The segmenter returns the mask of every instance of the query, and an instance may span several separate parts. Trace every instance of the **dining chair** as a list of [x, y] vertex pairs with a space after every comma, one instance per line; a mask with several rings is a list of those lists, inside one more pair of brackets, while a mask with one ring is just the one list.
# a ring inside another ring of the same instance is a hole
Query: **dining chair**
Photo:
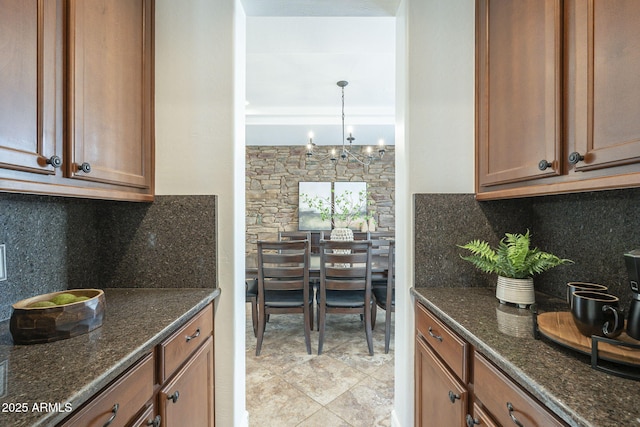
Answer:
[[258, 280], [255, 278], [247, 278], [245, 281], [246, 302], [251, 304], [252, 316], [252, 321], [254, 336], [258, 337], [257, 336], [257, 331], [258, 313], [257, 302]]
[[[381, 235], [372, 235], [371, 239], [372, 245], [372, 261], [383, 263], [388, 263], [390, 239]], [[386, 286], [387, 282], [387, 275], [380, 273], [372, 273], [372, 289], [381, 286]], [[375, 327], [375, 318], [373, 327]]]
[[320, 240], [320, 284], [318, 306], [319, 337], [318, 354], [322, 354], [326, 322], [326, 317], [328, 313], [360, 314], [364, 319], [365, 334], [370, 356], [373, 355], [372, 322], [372, 311], [374, 307], [371, 290], [371, 242], [367, 240], [363, 241], [338, 241]]
[[[313, 246], [312, 241], [312, 235], [311, 231], [280, 231], [278, 234], [278, 241], [301, 240], [307, 240], [309, 243], [309, 248], [310, 254], [314, 254]], [[311, 292], [312, 292], [311, 297], [314, 302], [317, 291], [319, 284], [319, 278], [310, 278], [310, 283], [312, 287]], [[313, 304], [311, 310], [311, 328], [313, 331], [313, 323], [314, 315]], [[317, 254], [317, 248], [316, 251]]]
[[306, 239], [298, 241], [259, 241], [257, 245], [258, 267], [258, 318], [256, 356], [260, 355], [266, 324], [267, 316], [274, 314], [303, 314], [303, 324], [307, 353], [311, 355], [310, 336], [313, 319], [311, 313], [313, 301], [310, 290], [309, 281], [309, 266], [310, 262], [309, 243]]
[[372, 287], [372, 292], [374, 296], [375, 302], [373, 318], [375, 319], [375, 305], [385, 310], [385, 353], [389, 353], [391, 321], [391, 313], [395, 311], [395, 270], [394, 266], [395, 258], [395, 240], [390, 240], [388, 244], [388, 271], [385, 285], [376, 284], [378, 285]]

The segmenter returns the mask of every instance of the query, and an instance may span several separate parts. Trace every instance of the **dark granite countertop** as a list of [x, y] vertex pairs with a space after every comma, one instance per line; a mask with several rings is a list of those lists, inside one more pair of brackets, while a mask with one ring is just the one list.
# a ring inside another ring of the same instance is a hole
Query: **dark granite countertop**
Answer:
[[[569, 424], [573, 426], [613, 427], [624, 426], [640, 426], [640, 382], [621, 378], [592, 369], [588, 357], [573, 350], [564, 348], [545, 339], [537, 340], [533, 337], [532, 311], [501, 304], [495, 299], [495, 290], [491, 288], [412, 288], [412, 294], [442, 320], [523, 387]], [[569, 311], [564, 301], [536, 294], [537, 311]]]
[[[216, 298], [220, 293], [219, 289], [143, 289], [124, 288], [105, 290], [106, 308], [103, 325], [90, 333], [68, 339], [45, 344], [25, 345], [14, 345], [9, 330], [9, 321], [0, 322], [0, 425], [16, 427], [27, 426], [51, 426], [68, 416], [64, 406], [76, 409], [178, 328], [189, 318]], [[33, 406], [41, 403], [50, 404], [54, 409], [57, 403], [60, 410], [38, 412]]]

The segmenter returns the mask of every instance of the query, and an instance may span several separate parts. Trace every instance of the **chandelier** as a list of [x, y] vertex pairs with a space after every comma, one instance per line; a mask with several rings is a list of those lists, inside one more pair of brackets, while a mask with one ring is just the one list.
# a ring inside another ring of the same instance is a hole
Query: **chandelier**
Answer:
[[[340, 159], [347, 162], [351, 159], [365, 166], [370, 165], [374, 159], [373, 151], [371, 146], [367, 146], [365, 154], [356, 153], [353, 151], [353, 142], [355, 138], [350, 130], [349, 136], [345, 138], [345, 123], [344, 100], [344, 88], [348, 85], [347, 81], [342, 80], [337, 82], [337, 86], [341, 88], [342, 96], [342, 148], [339, 155], [336, 148], [331, 149], [329, 153], [317, 160], [321, 161], [329, 159], [335, 166]], [[313, 141], [313, 137], [310, 133], [306, 155], [308, 161], [315, 155], [313, 151], [316, 145]], [[380, 139], [378, 147], [378, 155], [381, 160], [385, 153], [384, 141]], [[346, 141], [350, 142], [347, 148]]]

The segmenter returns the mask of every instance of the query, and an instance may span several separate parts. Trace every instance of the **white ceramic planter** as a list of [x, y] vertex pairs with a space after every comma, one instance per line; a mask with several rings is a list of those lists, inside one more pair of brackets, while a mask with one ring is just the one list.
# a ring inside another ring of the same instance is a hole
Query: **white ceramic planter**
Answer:
[[354, 235], [352, 230], [348, 228], [334, 228], [331, 232], [331, 240], [346, 241], [353, 241], [354, 239]]
[[521, 279], [505, 278], [507, 277], [498, 276], [496, 291], [496, 298], [502, 303], [512, 303], [524, 308], [536, 302], [533, 282], [533, 278]]

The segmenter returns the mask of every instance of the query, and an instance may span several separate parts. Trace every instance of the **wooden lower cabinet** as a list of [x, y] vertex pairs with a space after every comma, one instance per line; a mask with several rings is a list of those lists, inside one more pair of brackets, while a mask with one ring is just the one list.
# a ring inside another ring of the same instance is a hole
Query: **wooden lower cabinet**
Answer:
[[415, 426], [456, 426], [467, 427], [480, 426], [493, 427], [515, 425], [521, 425], [529, 427], [550, 427], [567, 425], [541, 403], [529, 394], [458, 335], [421, 304], [416, 302], [415, 382]]
[[164, 341], [156, 346], [153, 351], [142, 358], [110, 384], [58, 425], [58, 427], [140, 427], [144, 426], [159, 427], [214, 427], [214, 373], [213, 306], [210, 304], [188, 320], [176, 331]]
[[213, 340], [210, 336], [200, 348], [166, 385], [162, 387], [158, 395], [160, 413], [165, 427], [184, 426], [187, 419], [189, 426], [200, 427], [214, 426], [214, 386], [213, 363]]
[[416, 358], [415, 363], [416, 383], [415, 394], [416, 392], [415, 418], [416, 426], [465, 426], [468, 404], [468, 392], [464, 384], [451, 374], [449, 370], [419, 336], [416, 340]]

